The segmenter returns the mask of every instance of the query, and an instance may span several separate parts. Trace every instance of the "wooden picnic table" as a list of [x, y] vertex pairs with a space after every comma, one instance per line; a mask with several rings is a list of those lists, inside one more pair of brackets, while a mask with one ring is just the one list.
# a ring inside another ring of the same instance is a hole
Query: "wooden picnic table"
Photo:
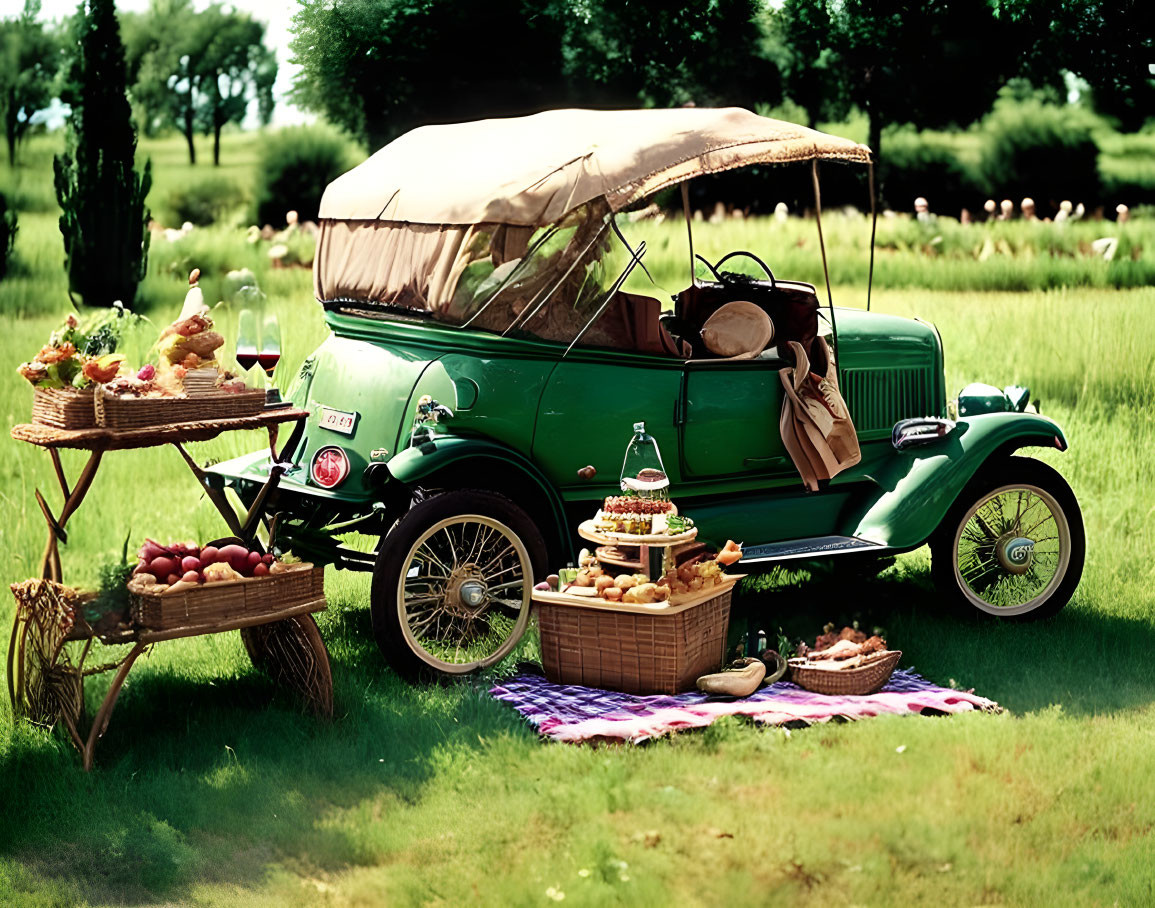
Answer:
[[[64, 632], [53, 621], [73, 592], [63, 585], [59, 545], [67, 542], [67, 522], [81, 505], [107, 452], [173, 445], [237, 540], [260, 549], [256, 534], [267, 501], [292, 463], [288, 461], [299, 444], [309, 411], [282, 406], [252, 416], [181, 423], [126, 430], [99, 428], [68, 430], [35, 423], [15, 425], [11, 437], [47, 449], [64, 502], [57, 515], [38, 488], [34, 494], [48, 526], [48, 537], [40, 568], [40, 580], [12, 585], [18, 601], [8, 653], [8, 688], [15, 713], [45, 724], [63, 721], [82, 756], [85, 770], [92, 766], [96, 744], [106, 731], [122, 685], [138, 657], [154, 644], [167, 640], [239, 630], [253, 665], [302, 695], [314, 713], [332, 716], [332, 685], [328, 654], [311, 614], [327, 607], [318, 579], [315, 597], [287, 604], [272, 603], [258, 611], [221, 621], [158, 629], [123, 622], [112, 628], [95, 628], [77, 614]], [[187, 443], [212, 439], [227, 431], [263, 428], [268, 432], [271, 463], [267, 477], [244, 516], [239, 516], [220, 485], [214, 483], [183, 446]], [[115, 677], [87, 733], [81, 731], [83, 676], [105, 670], [116, 670]], [[108, 645], [131, 644], [131, 651], [120, 661], [86, 670], [84, 664], [94, 639]], [[73, 484], [65, 474], [59, 449], [87, 450], [90, 455]], [[290, 422], [293, 426], [285, 445], [277, 452], [278, 428]], [[68, 653], [68, 644], [83, 644], [76, 661]]]

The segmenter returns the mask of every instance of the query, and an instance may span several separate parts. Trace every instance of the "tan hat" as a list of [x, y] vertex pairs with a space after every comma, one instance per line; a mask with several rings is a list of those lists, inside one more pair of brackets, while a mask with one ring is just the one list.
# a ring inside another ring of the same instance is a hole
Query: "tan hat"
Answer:
[[747, 301], [733, 301], [722, 306], [711, 315], [702, 327], [701, 336], [707, 349], [718, 356], [733, 359], [748, 359], [756, 357], [767, 347], [774, 335], [773, 321], [759, 306]]

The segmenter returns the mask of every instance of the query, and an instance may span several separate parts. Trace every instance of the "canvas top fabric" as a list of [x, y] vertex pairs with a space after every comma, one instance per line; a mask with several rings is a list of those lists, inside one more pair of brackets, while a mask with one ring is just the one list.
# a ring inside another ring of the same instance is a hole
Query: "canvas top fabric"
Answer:
[[694, 177], [760, 163], [785, 163], [815, 159], [868, 163], [871, 151], [864, 145], [741, 109], [680, 108], [602, 111], [578, 109], [554, 110], [529, 116], [421, 127], [406, 133], [327, 186], [320, 207], [320, 219], [431, 225], [503, 224], [538, 228], [555, 222], [567, 213], [595, 199], [604, 199], [615, 212], [658, 190]]

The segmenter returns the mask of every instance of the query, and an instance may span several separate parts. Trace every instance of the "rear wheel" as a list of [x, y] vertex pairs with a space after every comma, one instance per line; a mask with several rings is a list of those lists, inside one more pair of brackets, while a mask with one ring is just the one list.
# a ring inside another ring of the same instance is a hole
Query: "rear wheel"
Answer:
[[1085, 552], [1085, 538], [1081, 515], [1075, 496], [1061, 475], [1046, 465], [1028, 458], [1011, 457], [986, 470], [966, 487], [932, 541], [932, 567], [937, 587], [948, 594], [962, 610], [1021, 620], [1031, 620], [1055, 615], [1069, 601], [1081, 577]]
[[523, 510], [506, 498], [487, 492], [454, 489], [414, 504], [383, 541], [374, 572], [371, 600], [372, 623], [377, 641], [389, 664], [400, 674], [410, 679], [463, 675], [493, 665], [512, 652], [528, 625], [535, 574], [543, 569], [546, 559], [543, 539]]

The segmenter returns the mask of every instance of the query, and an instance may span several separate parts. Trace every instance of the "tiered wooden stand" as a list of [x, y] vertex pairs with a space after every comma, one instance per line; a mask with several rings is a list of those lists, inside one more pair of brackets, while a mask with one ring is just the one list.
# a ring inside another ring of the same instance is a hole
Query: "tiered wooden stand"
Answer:
[[[96, 631], [82, 618], [63, 583], [59, 545], [67, 542], [66, 524], [85, 498], [106, 452], [173, 444], [236, 538], [257, 547], [256, 535], [265, 503], [291, 464], [285, 461], [300, 442], [308, 411], [278, 408], [247, 417], [190, 422], [126, 430], [99, 428], [67, 430], [40, 424], [20, 424], [11, 429], [12, 438], [48, 449], [64, 503], [56, 515], [38, 489], [34, 494], [48, 526], [48, 537], [41, 563], [40, 580], [14, 585], [17, 607], [8, 654], [8, 690], [15, 714], [48, 724], [64, 722], [88, 769], [92, 766], [96, 744], [106, 731], [122, 685], [137, 659], [149, 646], [171, 639], [239, 630], [254, 665], [280, 684], [296, 690], [315, 713], [327, 717], [332, 715], [332, 684], [327, 651], [311, 614], [326, 607], [319, 576], [308, 593], [285, 602], [266, 596], [245, 612], [158, 628], [145, 627], [136, 620], [108, 631]], [[209, 440], [227, 431], [266, 428], [272, 461], [267, 479], [247, 513], [239, 517], [221, 488], [213, 485], [183, 446], [189, 442]], [[115, 677], [87, 733], [82, 733], [82, 677], [104, 670], [115, 670]], [[130, 653], [118, 662], [87, 669], [83, 666], [94, 639], [110, 645], [131, 644]], [[67, 479], [58, 451], [63, 448], [86, 450], [90, 456], [73, 484]], [[293, 424], [289, 439], [278, 454], [276, 444], [279, 425]], [[76, 643], [82, 647], [78, 658], [73, 659], [66, 645]]]

